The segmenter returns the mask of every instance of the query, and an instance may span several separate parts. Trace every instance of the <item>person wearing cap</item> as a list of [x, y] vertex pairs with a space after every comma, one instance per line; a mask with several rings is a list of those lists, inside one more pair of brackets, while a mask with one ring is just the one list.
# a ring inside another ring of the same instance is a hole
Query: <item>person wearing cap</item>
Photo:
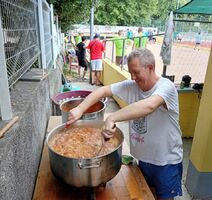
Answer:
[[90, 56], [92, 72], [91, 83], [91, 85], [97, 84], [95, 85], [100, 85], [100, 80], [101, 72], [103, 68], [102, 67], [102, 54], [104, 51], [105, 50], [104, 45], [100, 40], [100, 34], [96, 33], [93, 40], [92, 39], [87, 47], [90, 51]]

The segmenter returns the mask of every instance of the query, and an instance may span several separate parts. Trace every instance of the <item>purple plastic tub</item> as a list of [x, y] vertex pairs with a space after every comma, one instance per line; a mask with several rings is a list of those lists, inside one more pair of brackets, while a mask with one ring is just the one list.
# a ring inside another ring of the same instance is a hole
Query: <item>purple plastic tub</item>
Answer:
[[[92, 91], [84, 90], [73, 90], [75, 91], [71, 91], [60, 93], [58, 94], [53, 97], [52, 98], [52, 115], [55, 116], [59, 116], [61, 115], [61, 111], [59, 106], [64, 102], [68, 101], [72, 99], [79, 98], [84, 98], [88, 96]], [[106, 97], [101, 100], [104, 103], [108, 102], [107, 101], [107, 97]]]
[[92, 91], [82, 90], [78, 90], [74, 91], [71, 91], [60, 93], [56, 95], [52, 98], [52, 100], [55, 104], [59, 105], [64, 102], [74, 98], [84, 98], [89, 95]]

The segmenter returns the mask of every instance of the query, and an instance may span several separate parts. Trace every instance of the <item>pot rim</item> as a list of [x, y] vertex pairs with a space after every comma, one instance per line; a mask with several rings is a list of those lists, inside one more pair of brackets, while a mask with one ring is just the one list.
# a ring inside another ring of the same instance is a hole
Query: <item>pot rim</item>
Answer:
[[[65, 127], [66, 125], [66, 123], [62, 123], [64, 124], [59, 125], [53, 129], [47, 134], [46, 139], [46, 143], [48, 147], [48, 149], [57, 155], [63, 158], [65, 158], [77, 160], [85, 160], [87, 161], [100, 158], [107, 156], [111, 154], [121, 147], [123, 143], [124, 139], [124, 136], [121, 130], [117, 127], [117, 129], [120, 133], [122, 136], [122, 138], [119, 145], [111, 152], [107, 154], [97, 156], [90, 158], [74, 158], [66, 156], [64, 156], [58, 153], [51, 148], [49, 144], [49, 139], [53, 133], [57, 130]], [[91, 123], [91, 121], [85, 120], [78, 120], [77, 122], [73, 123], [70, 128], [73, 127], [72, 125], [76, 125], [77, 126], [78, 122], [79, 124], [84, 122], [87, 123]], [[100, 123], [98, 122], [103, 123], [104, 121], [99, 120], [95, 120], [95, 122]]]
[[[103, 106], [100, 110], [93, 112], [87, 113], [83, 113], [84, 117], [86, 115], [88, 115], [101, 112], [106, 109], [106, 103], [100, 100], [97, 102], [96, 103], [97, 103], [101, 102], [103, 105]], [[65, 113], [68, 113], [70, 111], [67, 112], [62, 110], [62, 106], [66, 103], [72, 101], [85, 99], [86, 98], [79, 97], [77, 98], [73, 98], [63, 102], [63, 103], [60, 104], [60, 110]], [[94, 103], [94, 104], [92, 106], [96, 104]]]
[[[64, 96], [62, 95], [66, 94], [64, 95], [68, 94], [73, 95], [74, 93], [77, 94], [75, 93], [79, 93], [78, 96], [78, 97], [70, 96], [72, 97], [65, 97], [70, 99], [74, 98], [78, 98], [79, 97], [84, 98], [83, 97], [81, 97], [85, 95], [85, 97], [89, 95], [92, 91], [93, 90], [73, 90], [71, 91], [66, 91], [62, 93], [59, 93], [54, 96], [51, 98], [54, 103], [58, 105], [60, 105], [60, 103], [58, 103], [62, 100], [66, 98], [61, 98], [60, 100], [60, 96]], [[82, 96], [80, 96], [81, 94]], [[85, 93], [87, 94], [84, 94]]]

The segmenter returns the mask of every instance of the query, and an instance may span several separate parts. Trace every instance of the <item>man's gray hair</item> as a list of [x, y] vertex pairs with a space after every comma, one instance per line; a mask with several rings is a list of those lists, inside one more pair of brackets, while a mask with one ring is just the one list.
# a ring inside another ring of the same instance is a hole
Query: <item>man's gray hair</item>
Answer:
[[137, 58], [139, 59], [140, 63], [141, 64], [145, 66], [145, 68], [148, 64], [152, 64], [155, 68], [155, 58], [152, 52], [149, 50], [145, 48], [140, 48], [136, 49], [130, 53], [127, 59], [128, 63], [132, 61], [132, 59]]

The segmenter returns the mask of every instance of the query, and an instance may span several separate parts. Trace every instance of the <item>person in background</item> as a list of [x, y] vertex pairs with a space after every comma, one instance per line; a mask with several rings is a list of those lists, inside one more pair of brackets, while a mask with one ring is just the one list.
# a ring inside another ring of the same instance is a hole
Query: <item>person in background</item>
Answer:
[[79, 67], [78, 56], [78, 51], [77, 46], [81, 41], [82, 43], [82, 39], [83, 33], [81, 32], [79, 32], [77, 36], [75, 38], [75, 46], [76, 56], [78, 65]]
[[155, 69], [155, 60], [154, 56], [150, 50], [143, 48], [131, 51], [128, 57], [128, 69], [132, 80], [127, 80], [99, 88], [95, 90], [89, 95], [85, 99], [80, 105], [70, 111], [69, 121], [66, 124], [70, 124], [78, 120], [87, 109], [96, 102], [104, 97], [110, 97], [115, 95], [128, 103], [129, 105], [113, 113], [106, 118], [103, 129], [103, 133], [106, 138], [112, 137], [116, 130], [115, 123], [123, 121], [129, 121], [130, 133], [130, 152], [139, 162], [139, 166], [152, 192], [157, 200], [173, 200], [175, 196], [182, 195], [181, 181], [182, 179], [182, 164], [183, 154], [181, 132], [179, 124], [179, 113], [178, 94], [174, 84], [167, 78], [157, 76]]
[[91, 85], [97, 84], [95, 85], [99, 86], [100, 85], [100, 81], [101, 71], [103, 70], [102, 65], [102, 54], [104, 51], [104, 45], [100, 40], [100, 34], [96, 33], [93, 40], [91, 41], [87, 47], [90, 51], [90, 56], [92, 72], [91, 81]]
[[84, 36], [82, 36], [82, 42], [81, 42], [77, 44], [78, 54], [77, 54], [79, 66], [78, 69], [78, 75], [80, 79], [81, 74], [80, 76], [81, 67], [84, 68], [83, 74], [82, 76], [82, 80], [86, 80], [86, 77], [85, 77], [88, 67], [88, 61], [86, 59], [86, 37]]
[[64, 38], [65, 48], [67, 47], [67, 44], [69, 40], [68, 41], [68, 37], [67, 34]]
[[129, 29], [127, 29], [127, 38], [130, 39], [133, 37], [133, 32]]
[[76, 52], [74, 48], [70, 47], [71, 48], [68, 48], [67, 52], [68, 52], [69, 66], [70, 71], [72, 68], [73, 65], [74, 67], [73, 63], [76, 57]]
[[153, 40], [153, 32], [150, 28], [148, 31], [148, 33], [149, 43], [152, 44]]
[[[124, 32], [121, 30], [118, 31], [118, 36], [112, 39], [114, 42], [116, 50], [116, 65], [120, 66], [121, 65], [123, 64], [124, 66], [127, 62], [127, 49], [130, 44], [131, 46], [132, 41], [130, 39], [126, 39], [124, 36]], [[125, 43], [124, 41], [125, 38]]]
[[148, 36], [147, 33], [143, 32], [143, 28], [141, 27], [139, 27], [138, 30], [138, 34], [139, 38], [134, 38], [134, 45], [133, 49], [136, 48], [134, 49], [139, 48], [146, 48], [148, 40]]
[[81, 41], [82, 43], [82, 39], [83, 33], [79, 32], [77, 36], [75, 38], [75, 43], [76, 47]]
[[183, 37], [182, 34], [183, 33], [178, 33], [177, 36], [177, 41], [180, 42], [181, 42]]
[[198, 49], [199, 50], [200, 50], [201, 38], [201, 32], [199, 31], [195, 39], [195, 45], [194, 50]]

